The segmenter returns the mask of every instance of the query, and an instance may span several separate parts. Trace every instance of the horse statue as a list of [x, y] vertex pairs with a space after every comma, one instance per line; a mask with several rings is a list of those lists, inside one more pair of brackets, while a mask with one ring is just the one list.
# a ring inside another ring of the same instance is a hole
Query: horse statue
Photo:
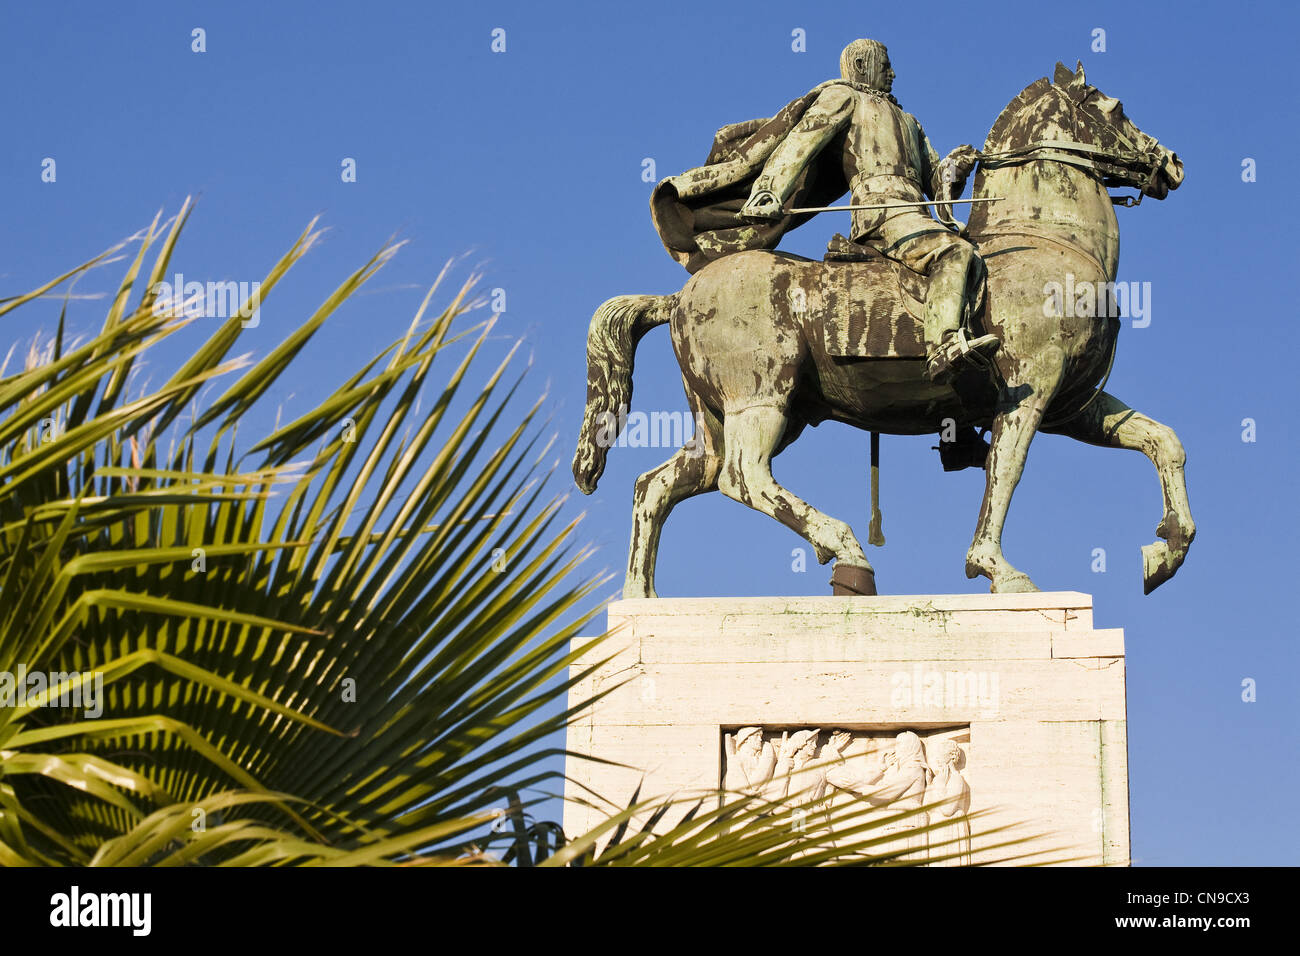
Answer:
[[[931, 435], [951, 426], [989, 430], [984, 497], [965, 566], [967, 577], [987, 576], [992, 593], [1037, 591], [1029, 576], [1006, 560], [1001, 540], [1008, 509], [1036, 431], [1066, 435], [1090, 444], [1139, 450], [1154, 463], [1165, 508], [1155, 543], [1142, 547], [1145, 593], [1169, 579], [1182, 564], [1195, 534], [1184, 482], [1185, 452], [1174, 431], [1103, 390], [1114, 356], [1120, 322], [1105, 305], [1117, 271], [1119, 230], [1114, 206], [1139, 204], [1143, 195], [1162, 199], [1184, 179], [1180, 159], [1129, 120], [1119, 102], [1087, 84], [1083, 73], [1057, 65], [1055, 79], [1032, 82], [1004, 108], [985, 142], [972, 188], [974, 201], [966, 230], [987, 267], [985, 289], [966, 319], [972, 333], [996, 333], [1003, 343], [986, 371], [973, 369], [944, 385], [923, 376], [923, 351], [917, 351], [915, 287], [890, 260], [824, 263], [766, 248], [737, 252], [707, 263], [676, 295], [623, 295], [605, 302], [594, 314], [588, 334], [588, 397], [572, 473], [584, 494], [594, 491], [631, 397], [635, 345], [650, 328], [667, 323], [698, 431], [668, 462], [638, 477], [624, 598], [655, 597], [654, 571], [661, 526], [678, 501], [714, 490], [780, 521], [809, 542], [822, 565], [834, 558], [833, 594], [876, 594], [874, 570], [849, 525], [811, 506], [774, 480], [770, 461], [808, 426], [832, 419], [878, 434]], [[841, 339], [856, 320], [859, 338], [886, 342], [871, 357], [846, 358]], [[1138, 197], [1112, 197], [1106, 189], [1135, 186]], [[1061, 288], [1092, 290], [1077, 303], [1061, 294]], [[851, 289], [855, 310], [846, 320], [845, 289]]]

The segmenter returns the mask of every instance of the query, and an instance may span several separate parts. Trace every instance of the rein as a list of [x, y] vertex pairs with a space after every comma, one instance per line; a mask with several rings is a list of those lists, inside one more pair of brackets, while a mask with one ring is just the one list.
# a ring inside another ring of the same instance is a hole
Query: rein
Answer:
[[1138, 188], [1138, 196], [1110, 197], [1113, 204], [1128, 207], [1139, 206], [1145, 192], [1163, 169], [1167, 160], [1158, 148], [1158, 141], [1151, 137], [1149, 147], [1142, 149], [1132, 142], [1119, 130], [1112, 127], [1110, 131], [1126, 149], [1110, 149], [1078, 141], [1080, 100], [1072, 96], [1068, 100], [1075, 140], [1056, 139], [1040, 141], [1007, 150], [976, 153], [985, 168], [993, 169], [1043, 160], [1058, 162], [1100, 174], [1103, 186], [1132, 186]]
[[[1145, 190], [1154, 180], [1164, 166], [1165, 158], [1154, 148], [1147, 151], [1109, 150], [1089, 144], [1065, 140], [1045, 140], [1014, 149], [996, 152], [981, 152], [977, 154], [981, 164], [990, 169], [1019, 165], [1034, 161], [1053, 161], [1099, 173], [1105, 186], [1132, 186], [1139, 189], [1137, 196], [1110, 196], [1113, 204], [1130, 208], [1140, 204]], [[1146, 167], [1146, 175], [1140, 175], [1135, 168]]]

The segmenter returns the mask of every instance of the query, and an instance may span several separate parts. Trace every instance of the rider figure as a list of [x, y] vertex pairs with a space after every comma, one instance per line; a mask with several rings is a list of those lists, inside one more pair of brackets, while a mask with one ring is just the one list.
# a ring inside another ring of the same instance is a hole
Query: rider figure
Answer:
[[[890, 92], [894, 75], [884, 44], [863, 38], [848, 45], [839, 59], [843, 84], [832, 84], [822, 91], [797, 124], [771, 154], [752, 187], [741, 215], [749, 220], [778, 220], [801, 172], [842, 133], [843, 166], [854, 206], [958, 196], [978, 157], [972, 146], [960, 146], [941, 162], [917, 120], [899, 107]], [[934, 219], [923, 204], [909, 209], [853, 210], [850, 239], [929, 277], [924, 317], [927, 348], [926, 377], [935, 382], [951, 382], [964, 363], [991, 356], [1001, 344], [994, 334], [968, 339], [961, 326], [972, 270], [981, 266], [974, 246]]]

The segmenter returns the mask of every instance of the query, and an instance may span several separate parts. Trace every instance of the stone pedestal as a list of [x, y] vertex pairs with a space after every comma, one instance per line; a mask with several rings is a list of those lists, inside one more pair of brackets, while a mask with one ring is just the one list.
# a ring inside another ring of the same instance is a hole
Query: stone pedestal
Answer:
[[[901, 779], [900, 758], [918, 781], [942, 781], [947, 793], [968, 792], [970, 810], [990, 814], [975, 820], [970, 859], [987, 862], [997, 855], [979, 833], [997, 825], [1022, 823], [1021, 833], [1042, 835], [1030, 849], [1063, 848], [1081, 864], [1127, 864], [1129, 845], [1124, 647], [1121, 629], [1094, 630], [1090, 595], [1072, 592], [1003, 595], [665, 599], [616, 601], [609, 609], [609, 627], [617, 632], [592, 656], [615, 658], [571, 689], [572, 703], [616, 687], [568, 729], [569, 750], [632, 766], [628, 769], [569, 758], [566, 797], [585, 797], [584, 787], [624, 807], [640, 782], [643, 796], [771, 784], [753, 780], [780, 750], [783, 735], [823, 761], [834, 730], [845, 777], [880, 782]], [[567, 799], [563, 827], [571, 836], [589, 831], [603, 815]]]

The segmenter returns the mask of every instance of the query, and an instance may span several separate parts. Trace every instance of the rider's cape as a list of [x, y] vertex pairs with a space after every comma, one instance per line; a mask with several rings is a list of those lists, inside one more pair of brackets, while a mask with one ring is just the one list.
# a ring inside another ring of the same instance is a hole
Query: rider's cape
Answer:
[[[785, 233], [812, 218], [812, 213], [789, 216], [770, 223], [748, 223], [738, 215], [748, 198], [754, 180], [760, 175], [768, 158], [826, 87], [846, 81], [830, 80], [789, 103], [773, 117], [724, 126], [717, 133], [705, 165], [659, 182], [651, 196], [652, 219], [667, 251], [692, 274], [721, 256], [746, 250], [775, 248]], [[847, 191], [839, 150], [823, 149], [800, 175], [788, 207], [830, 205]]]

